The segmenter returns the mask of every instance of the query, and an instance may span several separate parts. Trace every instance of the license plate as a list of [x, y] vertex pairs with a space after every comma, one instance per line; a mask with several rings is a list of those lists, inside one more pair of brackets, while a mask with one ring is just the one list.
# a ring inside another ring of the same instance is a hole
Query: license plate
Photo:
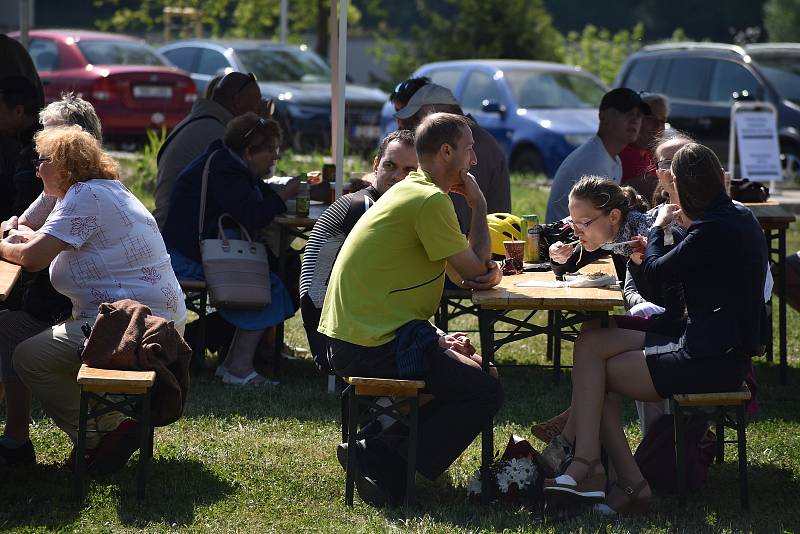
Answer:
[[358, 125], [354, 127], [353, 133], [353, 137], [362, 139], [365, 138], [370, 138], [377, 139], [380, 135], [380, 127], [373, 125]]
[[167, 99], [172, 98], [172, 87], [168, 86], [151, 85], [137, 85], [133, 87], [133, 96], [136, 98], [152, 98]]

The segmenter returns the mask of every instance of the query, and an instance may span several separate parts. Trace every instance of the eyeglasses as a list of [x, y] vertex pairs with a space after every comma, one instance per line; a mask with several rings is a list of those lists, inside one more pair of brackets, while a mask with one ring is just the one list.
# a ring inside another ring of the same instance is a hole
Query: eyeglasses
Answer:
[[52, 158], [48, 157], [37, 157], [39, 158], [34, 158], [31, 160], [33, 165], [36, 169], [39, 165], [45, 162], [50, 162]]
[[566, 223], [575, 230], [585, 231], [592, 223], [604, 215], [599, 215], [585, 222], [576, 222], [571, 219]]
[[659, 160], [657, 163], [657, 169], [660, 170], [668, 170], [671, 168], [672, 160], [670, 159], [662, 159], [664, 160]]

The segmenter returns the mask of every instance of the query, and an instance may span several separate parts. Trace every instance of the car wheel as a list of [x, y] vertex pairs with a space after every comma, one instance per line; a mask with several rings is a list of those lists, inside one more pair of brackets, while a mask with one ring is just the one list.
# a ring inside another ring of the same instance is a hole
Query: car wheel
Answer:
[[542, 157], [536, 149], [532, 148], [525, 148], [520, 151], [512, 158], [511, 169], [514, 172], [526, 174], [544, 174], [545, 172]]
[[784, 181], [788, 183], [795, 183], [800, 182], [800, 147], [788, 144], [781, 147], [781, 153], [780, 155]]

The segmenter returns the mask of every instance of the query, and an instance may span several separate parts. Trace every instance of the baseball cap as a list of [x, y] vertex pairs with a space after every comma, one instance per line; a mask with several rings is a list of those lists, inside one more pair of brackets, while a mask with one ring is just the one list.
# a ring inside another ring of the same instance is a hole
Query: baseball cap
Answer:
[[636, 107], [640, 109], [644, 115], [651, 115], [651, 109], [649, 105], [642, 100], [640, 94], [633, 90], [628, 88], [616, 88], [606, 93], [602, 99], [599, 108], [601, 110], [612, 108], [622, 112], [626, 112]]
[[450, 90], [437, 84], [430, 83], [421, 87], [409, 100], [406, 106], [395, 114], [395, 118], [407, 119], [415, 115], [423, 105], [434, 104], [459, 105], [457, 101]]

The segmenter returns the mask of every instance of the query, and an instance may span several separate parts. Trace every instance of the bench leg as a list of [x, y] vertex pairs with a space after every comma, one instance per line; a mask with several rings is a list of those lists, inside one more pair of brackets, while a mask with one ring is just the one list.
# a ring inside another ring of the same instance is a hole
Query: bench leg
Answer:
[[343, 391], [341, 395], [341, 442], [348, 442], [349, 401], [350, 388], [353, 387], [348, 385]]
[[720, 407], [717, 412], [717, 415], [715, 423], [717, 435], [716, 436], [716, 464], [724, 464], [725, 424], [725, 411]]
[[410, 406], [408, 447], [407, 456], [407, 477], [406, 484], [405, 505], [410, 507], [414, 502], [416, 467], [417, 445], [418, 423], [419, 399], [418, 396], [411, 399]]
[[675, 402], [674, 417], [675, 449], [676, 453], [676, 461], [677, 489], [679, 499], [679, 503], [682, 507], [686, 505], [685, 446], [685, 416], [684, 411], [680, 405]]
[[140, 445], [140, 453], [137, 477], [137, 499], [141, 500], [145, 498], [146, 485], [148, 473], [152, 457], [153, 437], [154, 430], [151, 425], [150, 416], [150, 390], [141, 396], [140, 405], [139, 421]]
[[741, 508], [745, 510], [749, 510], [748, 480], [747, 475], [746, 431], [745, 412], [744, 403], [740, 403], [736, 409], [736, 416], [738, 455], [740, 493]]
[[356, 438], [358, 414], [358, 400], [352, 385], [348, 390], [348, 404], [347, 441], [348, 445], [347, 458], [346, 481], [346, 490], [345, 495], [346, 505], [352, 507], [354, 494], [354, 476], [357, 459], [355, 450], [356, 446]]
[[81, 388], [78, 434], [76, 446], [74, 472], [75, 494], [79, 503], [83, 502], [84, 494], [84, 480], [86, 467], [85, 462], [86, 440], [88, 416], [88, 397]]

